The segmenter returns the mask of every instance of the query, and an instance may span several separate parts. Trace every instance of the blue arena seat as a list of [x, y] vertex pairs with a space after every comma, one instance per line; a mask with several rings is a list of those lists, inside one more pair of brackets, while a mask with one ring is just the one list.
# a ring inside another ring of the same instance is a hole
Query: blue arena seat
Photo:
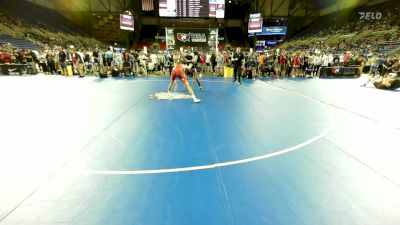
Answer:
[[0, 44], [4, 44], [8, 43], [15, 47], [19, 49], [35, 49], [37, 50], [42, 48], [38, 45], [34, 44], [28, 40], [16, 38], [6, 35], [2, 36], [0, 36]]

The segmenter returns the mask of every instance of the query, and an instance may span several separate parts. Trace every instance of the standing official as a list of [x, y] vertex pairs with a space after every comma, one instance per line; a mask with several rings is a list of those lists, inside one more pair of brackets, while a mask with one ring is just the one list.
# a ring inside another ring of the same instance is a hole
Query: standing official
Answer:
[[236, 53], [234, 53], [232, 58], [232, 62], [234, 66], [234, 82], [239, 82], [237, 83], [241, 84], [241, 72], [242, 62], [244, 58], [244, 56], [241, 52], [241, 50], [242, 49], [238, 48], [236, 49]]

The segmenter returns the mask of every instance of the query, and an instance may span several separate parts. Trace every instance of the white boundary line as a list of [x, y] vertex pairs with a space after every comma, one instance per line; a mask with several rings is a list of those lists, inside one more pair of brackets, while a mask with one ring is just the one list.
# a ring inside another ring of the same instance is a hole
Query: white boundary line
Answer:
[[[310, 97], [294, 92], [274, 86], [274, 87], [282, 90], [308, 99], [321, 105], [328, 111], [329, 117], [329, 125], [323, 132], [316, 136], [308, 140], [294, 146], [270, 153], [254, 157], [244, 159], [225, 162], [206, 165], [187, 167], [175, 168], [163, 169], [141, 170], [84, 170], [84, 172], [89, 174], [108, 175], [127, 175], [150, 174], [154, 174], [171, 173], [192, 171], [201, 170], [213, 169], [215, 168], [229, 166], [242, 164], [256, 161], [264, 159], [270, 158], [288, 153], [297, 150], [313, 143], [314, 142], [323, 138], [328, 134], [333, 127], [333, 118], [332, 114], [328, 108], [322, 103]], [[211, 81], [203, 80], [203, 82], [214, 82], [227, 83], [231, 84], [231, 82], [223, 81]], [[164, 81], [169, 81], [167, 80], [143, 80], [138, 82]], [[243, 84], [249, 86], [249, 84]]]

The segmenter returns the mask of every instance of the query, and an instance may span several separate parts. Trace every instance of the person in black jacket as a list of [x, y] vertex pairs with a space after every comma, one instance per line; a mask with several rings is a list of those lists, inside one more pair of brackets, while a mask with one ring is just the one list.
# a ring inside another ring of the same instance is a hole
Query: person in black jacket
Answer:
[[212, 52], [211, 56], [210, 61], [212, 68], [213, 73], [215, 76], [216, 72], [215, 68], [217, 64], [216, 58], [216, 56], [215, 52]]
[[241, 50], [242, 49], [238, 48], [236, 49], [236, 53], [234, 53], [232, 57], [232, 61], [234, 68], [234, 82], [237, 82], [238, 79], [238, 83], [241, 84], [241, 72], [242, 62], [244, 58], [244, 56], [241, 52]]

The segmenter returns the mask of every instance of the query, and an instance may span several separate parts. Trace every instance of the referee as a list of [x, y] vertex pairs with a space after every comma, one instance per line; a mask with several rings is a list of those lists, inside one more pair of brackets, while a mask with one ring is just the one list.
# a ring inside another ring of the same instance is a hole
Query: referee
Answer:
[[244, 56], [241, 52], [241, 50], [242, 49], [238, 48], [236, 49], [236, 53], [234, 53], [232, 58], [232, 62], [234, 66], [234, 82], [238, 82], [238, 84], [241, 84], [241, 72], [242, 62], [244, 58]]

